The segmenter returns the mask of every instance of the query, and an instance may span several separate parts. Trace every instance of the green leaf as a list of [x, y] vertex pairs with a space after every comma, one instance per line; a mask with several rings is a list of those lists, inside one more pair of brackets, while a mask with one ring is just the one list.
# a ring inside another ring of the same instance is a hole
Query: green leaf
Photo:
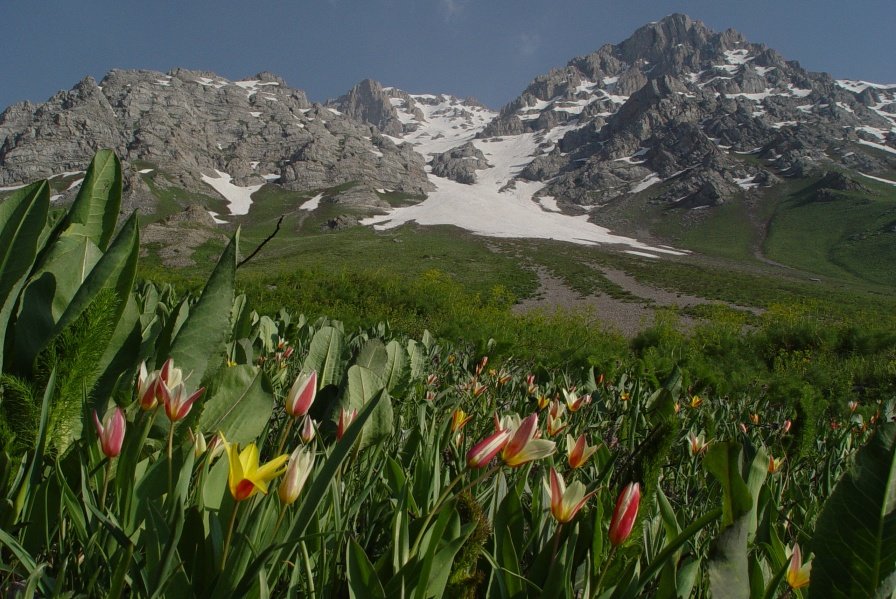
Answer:
[[732, 442], [714, 444], [709, 449], [704, 460], [705, 469], [717, 478], [723, 489], [722, 520], [721, 532], [711, 548], [708, 568], [711, 588], [714, 599], [748, 599], [750, 595], [750, 584], [748, 564], [748, 535], [752, 524], [755, 528], [755, 515], [752, 508], [754, 504], [748, 487], [741, 475], [740, 470], [741, 446]]
[[102, 257], [99, 248], [86, 236], [67, 235], [63, 233], [49, 249], [42, 265], [31, 276], [22, 294], [15, 326], [14, 359], [20, 370], [30, 371], [35, 357], [57, 330], [56, 324], [98, 260]]
[[68, 218], [69, 222], [68, 232], [87, 237], [102, 250], [106, 249], [115, 229], [121, 202], [122, 186], [121, 164], [112, 150], [100, 150], [95, 155], [88, 168], [76, 199], [69, 212]]
[[386, 594], [372, 564], [363, 549], [353, 538], [349, 538], [346, 550], [347, 576], [350, 597], [360, 599], [386, 599]]
[[357, 365], [368, 369], [380, 375], [384, 374], [388, 359], [388, 355], [385, 347], [382, 341], [378, 339], [369, 339], [362, 347], [355, 361]]
[[415, 380], [423, 376], [425, 365], [425, 358], [422, 345], [413, 340], [408, 341], [408, 352], [410, 359], [411, 379]]
[[896, 590], [896, 423], [887, 423], [880, 426], [867, 445], [858, 452], [854, 462], [843, 476], [826, 502], [818, 518], [811, 549], [815, 554], [808, 597], [890, 597]]
[[139, 238], [136, 214], [133, 214], [125, 223], [114, 242], [97, 262], [78, 289], [56, 324], [54, 333], [57, 334], [78, 318], [103, 289], [113, 289], [120, 300], [115, 317], [116, 322], [124, 310], [135, 280], [139, 245]]
[[197, 303], [191, 307], [189, 315], [171, 344], [170, 356], [176, 366], [182, 369], [185, 375], [192, 373], [193, 385], [198, 387], [212, 369], [218, 366], [222, 360], [226, 347], [226, 341], [230, 331], [230, 318], [234, 297], [234, 282], [240, 232], [238, 229], [224, 250]]
[[386, 388], [390, 394], [394, 395], [403, 393], [407, 385], [409, 379], [410, 373], [409, 361], [405, 349], [397, 340], [393, 339], [386, 345], [387, 359], [384, 369], [384, 376]]
[[222, 432], [228, 441], [244, 444], [253, 441], [260, 435], [268, 421], [274, 406], [273, 388], [263, 370], [251, 365], [239, 365], [221, 370], [211, 384], [199, 421], [200, 431], [211, 433]]
[[318, 373], [318, 388], [322, 389], [329, 385], [339, 385], [345, 370], [345, 342], [343, 333], [334, 327], [324, 326], [317, 331], [312, 338], [307, 356], [304, 362], [304, 369], [309, 372], [315, 369]]
[[[353, 365], [348, 370], [348, 382], [342, 406], [347, 409], [355, 409], [359, 411], [375, 396], [385, 387], [382, 378], [374, 372], [361, 366]], [[360, 448], [375, 444], [391, 435], [394, 429], [394, 418], [391, 400], [386, 392], [383, 398], [372, 415], [370, 421], [363, 432], [359, 444]]]
[[40, 234], [46, 224], [49, 204], [49, 186], [45, 180], [18, 190], [0, 204], [0, 366], [2, 368], [7, 326], [18, 297], [34, 264], [38, 250]]

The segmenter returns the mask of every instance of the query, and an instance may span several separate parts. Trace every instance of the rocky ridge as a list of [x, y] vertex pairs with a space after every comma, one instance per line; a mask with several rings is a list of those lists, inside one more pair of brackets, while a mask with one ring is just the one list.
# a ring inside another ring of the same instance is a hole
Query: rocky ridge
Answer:
[[[202, 178], [229, 175], [235, 186], [255, 186], [275, 181], [286, 189], [305, 190], [330, 187], [356, 180], [418, 196], [431, 189], [421, 157], [407, 146], [399, 146], [380, 130], [329, 107], [309, 102], [302, 91], [290, 88], [279, 78], [266, 72], [244, 81], [229, 81], [212, 73], [178, 70], [167, 73], [113, 70], [98, 84], [89, 77], [38, 106], [25, 102], [8, 107], [0, 116], [0, 187], [53, 176], [63, 171], [81, 171], [98, 148], [113, 148], [126, 164], [150, 165], [164, 172], [169, 185], [201, 193], [214, 193]], [[146, 203], [130, 201], [135, 194], [147, 200], [151, 196], [132, 169], [127, 170], [128, 205]]]

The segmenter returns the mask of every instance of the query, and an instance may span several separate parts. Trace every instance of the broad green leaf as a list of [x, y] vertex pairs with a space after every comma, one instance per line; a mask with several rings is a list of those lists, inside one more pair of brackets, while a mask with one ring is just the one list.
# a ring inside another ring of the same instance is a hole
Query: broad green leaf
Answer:
[[747, 486], [752, 498], [752, 505], [748, 517], [748, 539], [752, 542], [756, 534], [757, 528], [758, 506], [760, 496], [760, 492], [768, 475], [768, 463], [769, 457], [766, 451], [760, 448], [751, 463], [750, 469], [747, 476]]
[[382, 341], [378, 339], [369, 339], [362, 347], [355, 361], [357, 365], [368, 369], [382, 376], [385, 372], [388, 356], [386, 349]]
[[393, 339], [386, 345], [387, 361], [384, 370], [384, 376], [386, 388], [393, 395], [400, 394], [405, 390], [410, 374], [410, 369], [407, 354], [404, 348], [398, 341]]
[[329, 326], [324, 326], [317, 331], [312, 338], [307, 356], [304, 362], [304, 369], [309, 372], [315, 369], [318, 373], [318, 385], [320, 390], [329, 385], [339, 385], [345, 370], [345, 343], [344, 334], [336, 328]]
[[748, 599], [750, 595], [750, 583], [748, 565], [748, 535], [750, 530], [753, 501], [748, 487], [741, 475], [740, 465], [741, 457], [741, 447], [733, 442], [713, 444], [709, 449], [704, 459], [704, 466], [720, 483], [723, 491], [721, 532], [711, 547], [708, 569], [711, 589], [715, 599]]
[[45, 180], [18, 190], [0, 204], [0, 367], [2, 367], [7, 326], [16, 302], [36, 259], [40, 234], [46, 224], [49, 204], [49, 186]]
[[67, 231], [79, 235], [87, 237], [102, 250], [106, 249], [115, 229], [121, 202], [122, 188], [121, 164], [112, 150], [99, 150], [88, 168], [75, 201], [71, 207], [68, 217], [69, 223]]
[[[342, 402], [342, 407], [359, 411], [375, 396], [384, 389], [384, 382], [378, 374], [362, 366], [354, 365], [348, 369], [348, 382], [345, 395]], [[394, 429], [394, 419], [390, 397], [386, 394], [372, 415], [370, 421], [363, 432], [359, 444], [360, 448], [377, 443], [391, 435]]]
[[79, 317], [98, 294], [105, 289], [114, 290], [120, 301], [117, 310], [116, 320], [124, 310], [135, 279], [139, 246], [139, 238], [136, 213], [127, 220], [113, 243], [97, 262], [75, 294], [57, 323], [55, 333], [59, 332]]
[[263, 370], [251, 365], [240, 365], [223, 369], [214, 379], [208, 391], [209, 395], [203, 406], [199, 422], [200, 431], [211, 433], [222, 432], [228, 441], [244, 444], [255, 440], [261, 433], [269, 419], [274, 406], [273, 388]]
[[896, 423], [886, 423], [880, 427], [867, 444], [857, 454], [854, 462], [845, 473], [826, 502], [818, 518], [811, 548], [815, 554], [808, 597], [848, 597], [853, 598], [890, 597], [896, 590]]
[[189, 315], [171, 344], [170, 356], [176, 366], [182, 369], [185, 375], [191, 374], [193, 385], [198, 386], [222, 362], [226, 346], [226, 341], [230, 331], [230, 318], [234, 297], [234, 281], [239, 240], [238, 229], [224, 250], [197, 303], [190, 308]]
[[43, 264], [31, 276], [23, 292], [15, 327], [14, 352], [13, 358], [21, 370], [29, 371], [39, 351], [56, 332], [56, 324], [64, 313], [72, 299], [102, 255], [98, 247], [88, 237], [63, 233], [49, 249]]
[[355, 599], [386, 599], [386, 594], [372, 564], [363, 549], [353, 538], [349, 538], [346, 550], [347, 578], [349, 590], [349, 596]]
[[425, 359], [422, 345], [412, 339], [408, 343], [408, 352], [410, 360], [411, 379], [415, 380], [423, 376], [425, 367]]

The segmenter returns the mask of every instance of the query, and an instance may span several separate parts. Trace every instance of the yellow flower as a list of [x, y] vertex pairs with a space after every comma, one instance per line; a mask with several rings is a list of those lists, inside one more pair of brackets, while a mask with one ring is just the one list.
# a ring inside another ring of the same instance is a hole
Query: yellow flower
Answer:
[[704, 400], [697, 395], [694, 395], [691, 399], [689, 406], [693, 409], [699, 408], [702, 404]]
[[551, 500], [551, 511], [554, 518], [561, 524], [570, 522], [587, 501], [596, 491], [585, 494], [586, 488], [580, 481], [574, 481], [568, 488], [562, 478], [551, 466], [550, 471], [550, 481], [549, 485]]
[[786, 576], [787, 581], [791, 588], [798, 589], [808, 586], [810, 579], [811, 565], [812, 559], [802, 565], [802, 559], [800, 547], [797, 542], [794, 546]]
[[221, 433], [221, 438], [225, 448], [229, 463], [229, 470], [228, 483], [233, 498], [237, 501], [242, 501], [251, 497], [257, 492], [266, 494], [268, 490], [268, 483], [286, 470], [286, 463], [289, 457], [287, 454], [278, 456], [259, 467], [259, 452], [255, 443], [250, 443], [240, 452], [237, 444], [227, 442]]

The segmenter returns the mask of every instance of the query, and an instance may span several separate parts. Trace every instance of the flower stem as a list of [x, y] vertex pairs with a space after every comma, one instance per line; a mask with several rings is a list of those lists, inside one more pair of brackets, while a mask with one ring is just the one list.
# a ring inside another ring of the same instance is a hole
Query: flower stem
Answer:
[[290, 431], [293, 425], [295, 418], [289, 417], [286, 425], [283, 430], [278, 446], [276, 453], [273, 455], [281, 455]]
[[611, 548], [606, 561], [599, 577], [595, 588], [595, 592], [599, 592], [601, 588], [602, 583], [607, 572], [615, 555], [617, 547], [615, 544]]
[[168, 469], [168, 492], [169, 496], [173, 494], [173, 443], [174, 423], [172, 420], [169, 427], [167, 447]]
[[236, 517], [240, 506], [240, 502], [235, 502], [229, 523], [227, 535], [226, 535], [223, 548], [222, 557], [219, 570], [222, 572], [224, 571], [235, 524]]
[[111, 472], [112, 462], [111, 458], [107, 458], [106, 468], [105, 468], [103, 485], [102, 490], [100, 497], [100, 510], [101, 512], [105, 510], [105, 505], [109, 482], [111, 477]]
[[276, 540], [277, 531], [278, 532], [286, 513], [287, 505], [281, 504], [280, 512], [274, 529], [273, 536]]

